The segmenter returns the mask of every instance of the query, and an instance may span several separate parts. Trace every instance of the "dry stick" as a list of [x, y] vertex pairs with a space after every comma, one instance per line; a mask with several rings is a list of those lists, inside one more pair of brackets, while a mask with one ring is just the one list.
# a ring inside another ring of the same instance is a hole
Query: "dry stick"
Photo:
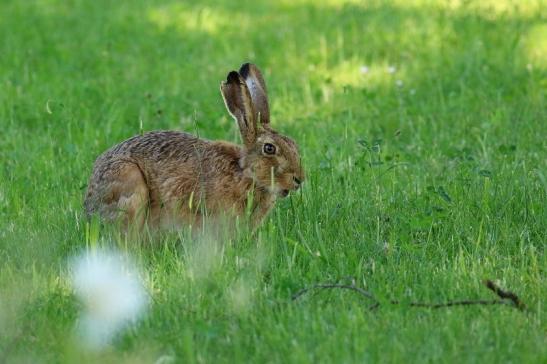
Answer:
[[526, 306], [520, 299], [516, 294], [510, 291], [505, 291], [503, 290], [492, 281], [490, 280], [485, 280], [484, 283], [488, 289], [492, 291], [502, 299], [508, 299], [513, 302], [513, 303], [517, 308], [521, 310], [525, 310]]
[[[454, 306], [485, 305], [509, 305], [524, 311], [526, 307], [515, 293], [503, 290], [490, 280], [487, 280], [483, 283], [501, 299], [497, 300], [458, 300], [439, 303], [432, 303], [412, 302], [408, 303], [408, 306], [413, 307], [420, 307], [436, 309]], [[299, 291], [292, 296], [292, 300], [295, 301], [305, 294], [312, 290], [321, 289], [347, 289], [358, 293], [364, 297], [375, 302], [373, 305], [368, 308], [373, 309], [379, 307], [380, 303], [373, 294], [363, 289], [356, 286], [353, 282], [351, 285], [347, 284], [316, 284]], [[392, 300], [388, 302], [393, 305], [402, 305], [405, 303], [396, 300]], [[509, 302], [505, 300], [511, 300]]]

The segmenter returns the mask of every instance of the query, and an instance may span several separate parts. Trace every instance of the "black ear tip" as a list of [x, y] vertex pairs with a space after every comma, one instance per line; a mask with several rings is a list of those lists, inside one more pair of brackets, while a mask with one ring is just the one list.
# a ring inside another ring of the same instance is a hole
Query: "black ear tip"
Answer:
[[231, 71], [227, 76], [227, 83], [239, 82], [239, 76], [238, 72], [234, 71]]
[[242, 65], [239, 71], [242, 77], [246, 79], [249, 74], [250, 70], [251, 63], [246, 63]]

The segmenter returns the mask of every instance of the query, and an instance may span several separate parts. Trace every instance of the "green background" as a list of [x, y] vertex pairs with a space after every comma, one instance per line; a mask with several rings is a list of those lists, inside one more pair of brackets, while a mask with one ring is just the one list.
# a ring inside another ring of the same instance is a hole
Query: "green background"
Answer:
[[[1, 0], [0, 7], [0, 360], [11, 363], [100, 362], [340, 362], [545, 362], [547, 358], [545, 311], [547, 148], [547, 5], [541, 1], [372, 1], [314, 0], [182, 2], [166, 1]], [[94, 159], [107, 148], [144, 130], [173, 129], [188, 131], [206, 138], [239, 142], [238, 130], [224, 108], [218, 86], [227, 73], [250, 60], [262, 69], [269, 87], [273, 127], [299, 141], [308, 178], [301, 192], [280, 202], [256, 235], [223, 240], [193, 239], [176, 232], [160, 234], [144, 245], [83, 219], [82, 199]], [[69, 260], [87, 247], [116, 247], [140, 263], [153, 301], [145, 317], [122, 333], [104, 352], [85, 352], [74, 337], [74, 328], [81, 306], [70, 286]], [[493, 298], [480, 282], [488, 277], [519, 294], [528, 307], [526, 314], [507, 306], [460, 307], [438, 310], [412, 308], [405, 304], [412, 301], [439, 302], [454, 299]], [[308, 295], [292, 303], [291, 294], [313, 283], [346, 281], [349, 276], [384, 302], [397, 298], [403, 304], [367, 311], [368, 302], [351, 292], [337, 290]]]

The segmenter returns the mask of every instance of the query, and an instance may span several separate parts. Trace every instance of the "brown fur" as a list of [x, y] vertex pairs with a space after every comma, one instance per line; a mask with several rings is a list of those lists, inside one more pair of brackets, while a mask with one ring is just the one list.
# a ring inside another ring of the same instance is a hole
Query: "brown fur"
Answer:
[[[231, 71], [226, 81], [221, 84], [221, 91], [228, 110], [237, 121], [244, 145], [240, 146], [222, 141], [207, 141], [183, 132], [171, 131], [155, 131], [131, 138], [109, 149], [96, 160], [84, 203], [85, 210], [88, 215], [98, 214], [108, 220], [121, 219], [124, 224], [136, 223], [140, 227], [146, 222], [152, 226], [169, 226], [182, 224], [199, 226], [204, 215], [215, 217], [232, 217], [241, 216], [250, 208], [252, 225], [256, 227], [268, 213], [279, 196], [285, 197], [289, 191], [297, 189], [304, 178], [296, 144], [289, 138], [271, 130], [266, 88], [260, 71], [254, 65], [244, 64], [239, 72]], [[265, 142], [274, 145], [276, 149], [275, 155], [267, 155], [263, 150]]]

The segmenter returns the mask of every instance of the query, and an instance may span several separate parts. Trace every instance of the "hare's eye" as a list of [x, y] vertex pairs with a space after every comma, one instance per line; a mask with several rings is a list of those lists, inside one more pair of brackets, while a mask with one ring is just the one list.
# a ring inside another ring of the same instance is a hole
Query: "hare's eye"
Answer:
[[263, 152], [266, 154], [270, 155], [274, 155], [276, 152], [276, 148], [273, 144], [269, 143], [265, 143], [263, 146]]

